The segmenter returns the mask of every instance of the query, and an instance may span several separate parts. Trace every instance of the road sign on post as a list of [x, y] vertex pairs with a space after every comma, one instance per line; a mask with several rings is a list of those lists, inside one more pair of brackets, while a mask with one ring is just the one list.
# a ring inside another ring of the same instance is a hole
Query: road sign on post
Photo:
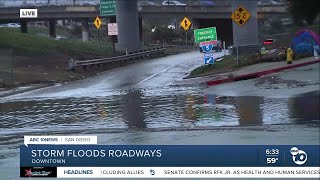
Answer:
[[205, 54], [204, 55], [204, 63], [207, 64], [214, 64], [214, 58], [213, 53], [207, 53]]
[[190, 28], [192, 23], [191, 22], [187, 17], [183, 17], [185, 18], [181, 21], [180, 25], [184, 28], [183, 29], [186, 31]]
[[210, 44], [206, 45], [202, 45], [201, 47], [204, 53], [208, 53], [211, 52], [213, 48], [213, 44]]
[[108, 23], [108, 35], [111, 36], [117, 36], [118, 34], [118, 30], [117, 23]]
[[115, 0], [100, 0], [100, 15], [103, 16], [114, 16], [115, 14], [115, 5], [116, 7], [115, 3], [116, 4]]
[[217, 43], [217, 41], [208, 41], [206, 42], [201, 42], [199, 45], [202, 49], [204, 53], [207, 53], [212, 51], [213, 49], [213, 45]]
[[185, 18], [181, 21], [180, 25], [182, 26], [185, 31], [185, 37], [186, 47], [188, 43], [188, 36], [187, 31], [191, 26], [192, 23], [191, 22], [187, 17], [183, 17]]
[[217, 36], [216, 27], [211, 27], [207, 28], [199, 29], [194, 30], [194, 32], [195, 42], [198, 43], [204, 42], [217, 40]]
[[102, 22], [99, 17], [96, 17], [95, 22], [94, 20], [94, 25], [95, 25], [97, 29], [101, 29], [100, 28], [102, 24]]
[[243, 26], [249, 19], [251, 15], [250, 13], [247, 9], [240, 5], [233, 13], [231, 16], [231, 17], [239, 26]]
[[118, 34], [118, 30], [117, 23], [108, 23], [108, 35], [111, 36], [112, 36], [113, 52], [114, 56], [115, 54], [115, 36], [119, 35]]

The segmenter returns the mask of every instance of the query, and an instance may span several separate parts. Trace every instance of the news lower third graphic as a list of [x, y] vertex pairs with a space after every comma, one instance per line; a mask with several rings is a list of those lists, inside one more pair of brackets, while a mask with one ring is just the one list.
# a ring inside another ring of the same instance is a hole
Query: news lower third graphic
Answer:
[[320, 176], [320, 145], [97, 145], [97, 137], [93, 136], [59, 136], [41, 137], [29, 136], [25, 138], [25, 145], [20, 145], [20, 177], [46, 177], [69, 178], [240, 178], [316, 178]]

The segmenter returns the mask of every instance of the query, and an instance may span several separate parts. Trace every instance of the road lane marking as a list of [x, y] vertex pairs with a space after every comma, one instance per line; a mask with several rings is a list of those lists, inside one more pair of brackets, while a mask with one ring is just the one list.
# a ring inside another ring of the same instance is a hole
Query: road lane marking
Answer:
[[143, 80], [136, 84], [131, 87], [132, 88], [147, 81], [152, 78], [158, 75], [167, 71], [173, 67], [177, 65], [173, 65], [163, 70], [158, 73], [152, 75]]

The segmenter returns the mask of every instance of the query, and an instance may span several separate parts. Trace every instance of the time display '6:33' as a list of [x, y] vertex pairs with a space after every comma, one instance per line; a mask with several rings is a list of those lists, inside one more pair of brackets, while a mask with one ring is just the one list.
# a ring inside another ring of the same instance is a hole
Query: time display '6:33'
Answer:
[[280, 151], [279, 149], [266, 149], [266, 152], [265, 150], [266, 155], [279, 155]]

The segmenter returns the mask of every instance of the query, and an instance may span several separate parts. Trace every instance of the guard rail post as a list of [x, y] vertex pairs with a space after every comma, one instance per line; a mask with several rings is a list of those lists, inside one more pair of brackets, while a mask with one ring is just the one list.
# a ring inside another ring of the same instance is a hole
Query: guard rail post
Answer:
[[73, 59], [71, 58], [68, 63], [68, 69], [72, 71], [73, 73], [75, 70], [75, 64]]

